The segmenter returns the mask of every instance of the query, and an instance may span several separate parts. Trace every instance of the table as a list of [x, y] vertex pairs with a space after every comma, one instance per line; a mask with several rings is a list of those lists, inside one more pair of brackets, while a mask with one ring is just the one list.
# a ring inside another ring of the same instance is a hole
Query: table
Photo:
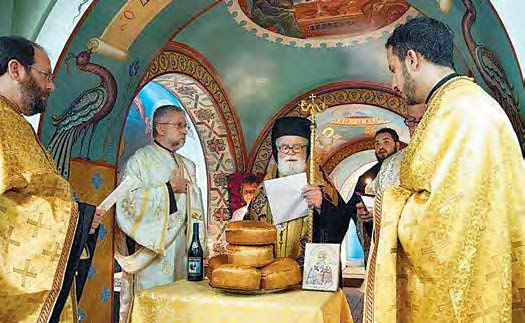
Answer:
[[206, 280], [199, 282], [191, 282], [182, 280], [174, 283], [138, 292], [135, 296], [131, 319], [132, 323], [145, 322], [202, 322], [207, 323], [218, 322], [222, 323], [293, 322], [309, 323], [320, 322], [353, 322], [348, 304], [343, 291], [331, 292], [307, 291], [299, 289], [274, 294], [256, 295], [237, 295], [225, 293], [212, 289]]

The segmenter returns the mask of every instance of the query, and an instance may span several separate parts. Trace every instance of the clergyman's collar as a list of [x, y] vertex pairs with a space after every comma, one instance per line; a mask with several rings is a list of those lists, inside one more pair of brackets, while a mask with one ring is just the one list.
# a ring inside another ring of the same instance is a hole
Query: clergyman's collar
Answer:
[[164, 146], [156, 140], [154, 140], [154, 143], [165, 150], [171, 154], [175, 153], [176, 152], [172, 151], [166, 147]]
[[429, 104], [428, 103], [433, 94], [444, 84], [451, 79], [458, 76], [461, 76], [461, 74], [454, 72], [442, 78], [432, 89], [427, 96], [426, 101], [425, 99], [425, 104]]

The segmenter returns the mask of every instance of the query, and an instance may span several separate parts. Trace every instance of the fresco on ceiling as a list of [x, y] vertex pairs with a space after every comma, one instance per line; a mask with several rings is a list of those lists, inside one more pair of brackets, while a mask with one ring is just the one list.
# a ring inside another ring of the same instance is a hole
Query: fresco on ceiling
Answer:
[[335, 151], [341, 146], [349, 141], [362, 139], [366, 137], [373, 137], [376, 131], [382, 128], [387, 127], [392, 128], [397, 131], [402, 141], [408, 142], [409, 138], [408, 130], [404, 124], [403, 117], [388, 110], [371, 105], [363, 104], [344, 104], [346, 105], [334, 106], [317, 115], [318, 132], [317, 143], [315, 150], [315, 158], [322, 165], [329, 154]]
[[297, 38], [314, 38], [330, 36], [350, 36], [364, 34], [381, 28], [392, 23], [401, 17], [408, 11], [410, 5], [403, 0], [316, 0], [312, 1], [302, 0], [238, 0], [241, 7], [246, 15], [252, 19], [255, 23], [268, 30], [285, 36]]

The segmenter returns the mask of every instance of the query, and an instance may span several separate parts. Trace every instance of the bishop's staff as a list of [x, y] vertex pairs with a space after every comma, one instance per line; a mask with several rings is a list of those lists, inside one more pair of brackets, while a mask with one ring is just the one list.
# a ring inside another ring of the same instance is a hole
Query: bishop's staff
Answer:
[[[311, 132], [309, 146], [310, 144], [309, 173], [309, 177], [308, 181], [310, 185], [315, 185], [316, 174], [318, 170], [315, 164], [314, 153], [316, 133], [316, 117], [317, 113], [324, 111], [326, 107], [325, 103], [321, 101], [320, 103], [315, 100], [317, 98], [313, 93], [309, 96], [310, 102], [306, 100], [301, 100], [300, 107], [302, 112], [309, 113], [310, 115], [310, 128]], [[313, 238], [313, 214], [315, 208], [311, 207], [306, 218], [306, 225], [302, 227], [304, 235], [306, 235], [308, 242], [312, 242]]]

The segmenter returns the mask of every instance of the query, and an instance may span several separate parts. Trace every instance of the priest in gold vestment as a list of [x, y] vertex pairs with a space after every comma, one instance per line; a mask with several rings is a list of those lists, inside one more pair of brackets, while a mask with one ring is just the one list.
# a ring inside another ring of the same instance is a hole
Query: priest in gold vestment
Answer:
[[41, 144], [31, 126], [23, 117], [40, 113], [45, 109], [47, 98], [54, 88], [49, 58], [38, 45], [22, 38], [6, 36], [0, 38], [0, 229], [0, 322], [77, 322], [76, 303], [80, 296], [96, 243], [97, 229], [104, 211], [88, 205], [75, 203], [69, 184], [57, 171], [53, 160]]
[[[269, 167], [265, 180], [297, 174], [305, 172], [308, 164], [310, 132], [310, 120], [299, 117], [283, 117], [276, 120], [272, 129], [272, 152], [277, 164], [273, 167]], [[346, 205], [335, 188], [323, 176], [320, 170], [316, 175], [315, 185], [308, 185], [303, 192], [303, 196], [307, 204], [314, 209], [312, 234], [313, 242], [341, 243], [346, 233], [343, 223], [348, 222]], [[295, 258], [302, 264], [306, 239], [306, 222], [304, 217], [278, 225], [278, 233], [276, 245], [276, 257], [290, 257]], [[262, 215], [266, 216], [266, 221], [273, 223], [271, 212], [265, 191], [262, 188], [250, 205], [247, 217], [253, 220], [258, 220]]]
[[406, 151], [401, 165], [400, 185], [387, 188], [383, 197], [376, 265], [370, 271], [374, 284], [371, 301], [365, 308], [365, 322], [525, 322], [525, 168], [517, 138], [508, 118], [498, 103], [471, 79], [454, 73], [453, 56], [453, 33], [449, 27], [439, 21], [426, 17], [417, 17], [396, 28], [386, 44], [388, 65], [393, 75], [393, 87], [411, 104], [426, 102], [427, 108]]

